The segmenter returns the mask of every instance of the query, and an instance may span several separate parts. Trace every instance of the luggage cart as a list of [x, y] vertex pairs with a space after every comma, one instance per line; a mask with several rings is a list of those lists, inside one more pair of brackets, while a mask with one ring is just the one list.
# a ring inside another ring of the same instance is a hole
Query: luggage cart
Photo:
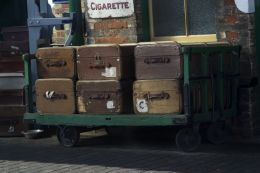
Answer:
[[[184, 109], [183, 113], [177, 114], [138, 115], [138, 114], [103, 115], [79, 114], [45, 114], [34, 112], [33, 99], [29, 99], [28, 108], [29, 112], [25, 113], [24, 120], [34, 124], [41, 125], [55, 126], [58, 127], [57, 136], [60, 143], [61, 144], [66, 147], [73, 147], [78, 143], [82, 127], [92, 128], [101, 127], [108, 127], [125, 126], [136, 127], [140, 126], [144, 127], [153, 126], [178, 126], [180, 129], [175, 138], [176, 144], [178, 148], [184, 151], [193, 151], [197, 149], [201, 142], [201, 137], [199, 130], [202, 124], [208, 124], [207, 136], [210, 141], [217, 144], [222, 142], [224, 137], [224, 129], [226, 122], [237, 115], [238, 90], [239, 82], [239, 66], [240, 46], [231, 46], [214, 44], [204, 44], [202, 45], [189, 45], [183, 46], [181, 51], [182, 53], [184, 67], [183, 86], [183, 99]], [[192, 95], [190, 89], [194, 81], [200, 81], [202, 85], [201, 98], [201, 109], [199, 113], [192, 113]], [[203, 68], [202, 73], [203, 77], [197, 78], [190, 78], [190, 59], [192, 54], [199, 54], [204, 58], [201, 62]], [[32, 98], [31, 89], [33, 85], [31, 78], [31, 62], [34, 57], [28, 55], [24, 55], [25, 73], [25, 79], [27, 88], [28, 98]], [[234, 68], [233, 74], [225, 74], [223, 65], [224, 63], [224, 54], [230, 53], [237, 57], [235, 61], [231, 64]], [[218, 66], [217, 72], [212, 75], [211, 76], [208, 69], [209, 63], [209, 58], [212, 53], [217, 54], [218, 58], [217, 62]], [[224, 83], [225, 78], [231, 80], [230, 92], [230, 106], [225, 109], [224, 102], [224, 96], [225, 92]], [[211, 83], [213, 93], [212, 108], [209, 108], [209, 87]]]

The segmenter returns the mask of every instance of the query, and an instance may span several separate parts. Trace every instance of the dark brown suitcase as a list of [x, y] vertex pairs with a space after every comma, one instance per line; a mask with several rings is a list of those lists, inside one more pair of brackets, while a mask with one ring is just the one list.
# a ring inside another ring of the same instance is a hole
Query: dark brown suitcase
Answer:
[[22, 59], [22, 57], [0, 57], [0, 73], [22, 73], [24, 70], [24, 65]]
[[93, 45], [83, 46], [78, 49], [78, 58], [77, 62], [78, 78], [81, 80], [113, 80], [130, 79], [134, 79], [134, 52], [135, 44], [122, 45], [108, 44], [102, 45]]
[[3, 41], [1, 42], [0, 43], [0, 48], [1, 56], [7, 57], [14, 56], [21, 56], [22, 58], [22, 55], [28, 53], [29, 51], [29, 42], [27, 41]]
[[41, 48], [37, 50], [36, 56], [37, 60], [38, 74], [39, 78], [74, 78], [75, 74], [75, 49], [71, 47], [63, 47], [55, 48], [57, 47], [53, 48]]
[[150, 42], [152, 43], [142, 43], [138, 44], [135, 50], [136, 66], [136, 77], [138, 80], [161, 79], [172, 79], [179, 78], [182, 76], [181, 71], [182, 67], [180, 51], [180, 45], [174, 42], [168, 43], [170, 42], [164, 43], [154, 43]]
[[14, 27], [3, 27], [1, 32], [3, 36], [3, 39], [6, 41], [24, 41], [29, 40], [28, 32], [28, 28], [25, 26], [16, 26]]
[[132, 82], [124, 83], [117, 81], [103, 80], [101, 81], [78, 81], [77, 84], [77, 89], [78, 109], [79, 113], [103, 114], [111, 114], [128, 113], [132, 113], [132, 99], [131, 94]]
[[26, 109], [25, 105], [0, 105], [0, 119], [4, 117], [22, 117], [26, 111]]
[[24, 90], [0, 90], [0, 105], [24, 105]]
[[29, 125], [23, 122], [23, 116], [18, 116], [20, 117], [11, 117], [13, 118], [7, 117], [2, 117], [0, 120], [0, 136], [3, 137], [10, 137], [19, 136], [23, 136], [22, 132], [28, 130]]
[[136, 114], [162, 114], [177, 113], [181, 113], [183, 109], [182, 96], [182, 86], [179, 80], [139, 80], [134, 83], [134, 89], [133, 93], [134, 101], [134, 110]]
[[[175, 42], [152, 42], [148, 43], [141, 43], [137, 46], [135, 51], [136, 61], [136, 78], [139, 80], [164, 79], [178, 79], [183, 78], [183, 56], [181, 53], [181, 45]], [[194, 53], [189, 60], [190, 70], [190, 77], [202, 77], [202, 70], [203, 58], [200, 54]], [[206, 46], [204, 45], [198, 45], [201, 46]]]
[[75, 113], [75, 101], [74, 84], [72, 80], [70, 79], [60, 79], [56, 78], [58, 79], [40, 79], [36, 81], [36, 103], [37, 111], [40, 113], [54, 113], [70, 114]]

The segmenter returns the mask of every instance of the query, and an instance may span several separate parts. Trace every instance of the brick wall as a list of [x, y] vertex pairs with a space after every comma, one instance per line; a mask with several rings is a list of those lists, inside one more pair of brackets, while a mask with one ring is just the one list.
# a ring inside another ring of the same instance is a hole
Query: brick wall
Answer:
[[234, 44], [238, 44], [242, 46], [240, 64], [241, 68], [240, 70], [241, 74], [240, 81], [241, 88], [239, 92], [240, 94], [239, 109], [239, 117], [237, 123], [239, 128], [237, 129], [245, 136], [251, 136], [253, 131], [254, 122], [256, 113], [256, 101], [255, 97], [256, 93], [255, 85], [256, 69], [256, 65], [254, 29], [254, 14], [246, 14], [239, 11], [236, 6], [234, 0], [222, 0], [218, 1], [217, 14], [216, 20], [218, 33], [217, 33], [219, 41], [229, 41]]
[[138, 36], [140, 31], [138, 26], [136, 26], [141, 24], [140, 19], [141, 15], [141, 6], [140, 4], [141, 0], [134, 0], [135, 7], [135, 12], [133, 16], [121, 18], [105, 19], [91, 19], [88, 14], [89, 13], [85, 13], [86, 17], [87, 25], [87, 42], [88, 44], [99, 43], [136, 43], [138, 40]]

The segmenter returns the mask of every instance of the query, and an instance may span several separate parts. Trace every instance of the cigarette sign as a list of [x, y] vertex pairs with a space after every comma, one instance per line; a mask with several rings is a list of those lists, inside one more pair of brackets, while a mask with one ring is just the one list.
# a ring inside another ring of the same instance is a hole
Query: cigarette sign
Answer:
[[108, 18], [125, 17], [130, 16], [134, 14], [134, 5], [133, 0], [87, 0], [88, 13], [90, 18]]

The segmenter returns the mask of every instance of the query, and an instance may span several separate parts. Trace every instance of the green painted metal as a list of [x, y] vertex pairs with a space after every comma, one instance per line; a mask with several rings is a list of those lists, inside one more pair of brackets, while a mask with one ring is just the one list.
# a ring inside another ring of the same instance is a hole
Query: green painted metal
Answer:
[[142, 25], [143, 31], [143, 37], [142, 41], [150, 41], [150, 24], [149, 20], [150, 22], [149, 17], [149, 7], [148, 0], [142, 0], [141, 4], [142, 8], [142, 23], [143, 27]]
[[32, 113], [33, 111], [33, 101], [32, 88], [31, 69], [31, 59], [29, 54], [25, 54], [27, 55], [23, 55], [24, 67], [24, 73], [25, 89], [27, 97], [27, 112], [28, 112]]
[[223, 76], [224, 78], [223, 73], [224, 75], [223, 66], [223, 53], [220, 53], [218, 60], [218, 65], [217, 82], [217, 91], [215, 92], [216, 94], [216, 98], [217, 98], [216, 100], [218, 107], [217, 107], [221, 113], [223, 112], [224, 108], [224, 81]]
[[190, 53], [188, 52], [186, 53], [184, 53], [184, 86], [187, 85], [191, 84], [190, 83], [190, 68], [189, 63]]
[[180, 125], [184, 125], [188, 122], [185, 115], [92, 115], [86, 114], [88, 115], [74, 114], [67, 115], [49, 114], [34, 114], [26, 113], [24, 116], [24, 120], [35, 120], [36, 125], [37, 124], [48, 125], [59, 126], [57, 125], [86, 126], [165, 126]]
[[73, 33], [72, 44], [73, 46], [77, 46], [84, 45], [84, 32], [83, 21], [81, 5], [81, 0], [69, 0], [69, 8], [70, 12], [76, 13], [76, 21], [75, 32]]
[[260, 112], [260, 0], [255, 0], [255, 26], [256, 42], [256, 53], [257, 69], [258, 84], [257, 89], [257, 109], [258, 115]]
[[[209, 98], [208, 96], [209, 80], [203, 80], [202, 91], [202, 112], [207, 116], [209, 115], [208, 98]], [[208, 64], [209, 54], [207, 53], [202, 53], [202, 76], [207, 76], [209, 75], [209, 71], [207, 70], [209, 70], [208, 66], [209, 62]]]

